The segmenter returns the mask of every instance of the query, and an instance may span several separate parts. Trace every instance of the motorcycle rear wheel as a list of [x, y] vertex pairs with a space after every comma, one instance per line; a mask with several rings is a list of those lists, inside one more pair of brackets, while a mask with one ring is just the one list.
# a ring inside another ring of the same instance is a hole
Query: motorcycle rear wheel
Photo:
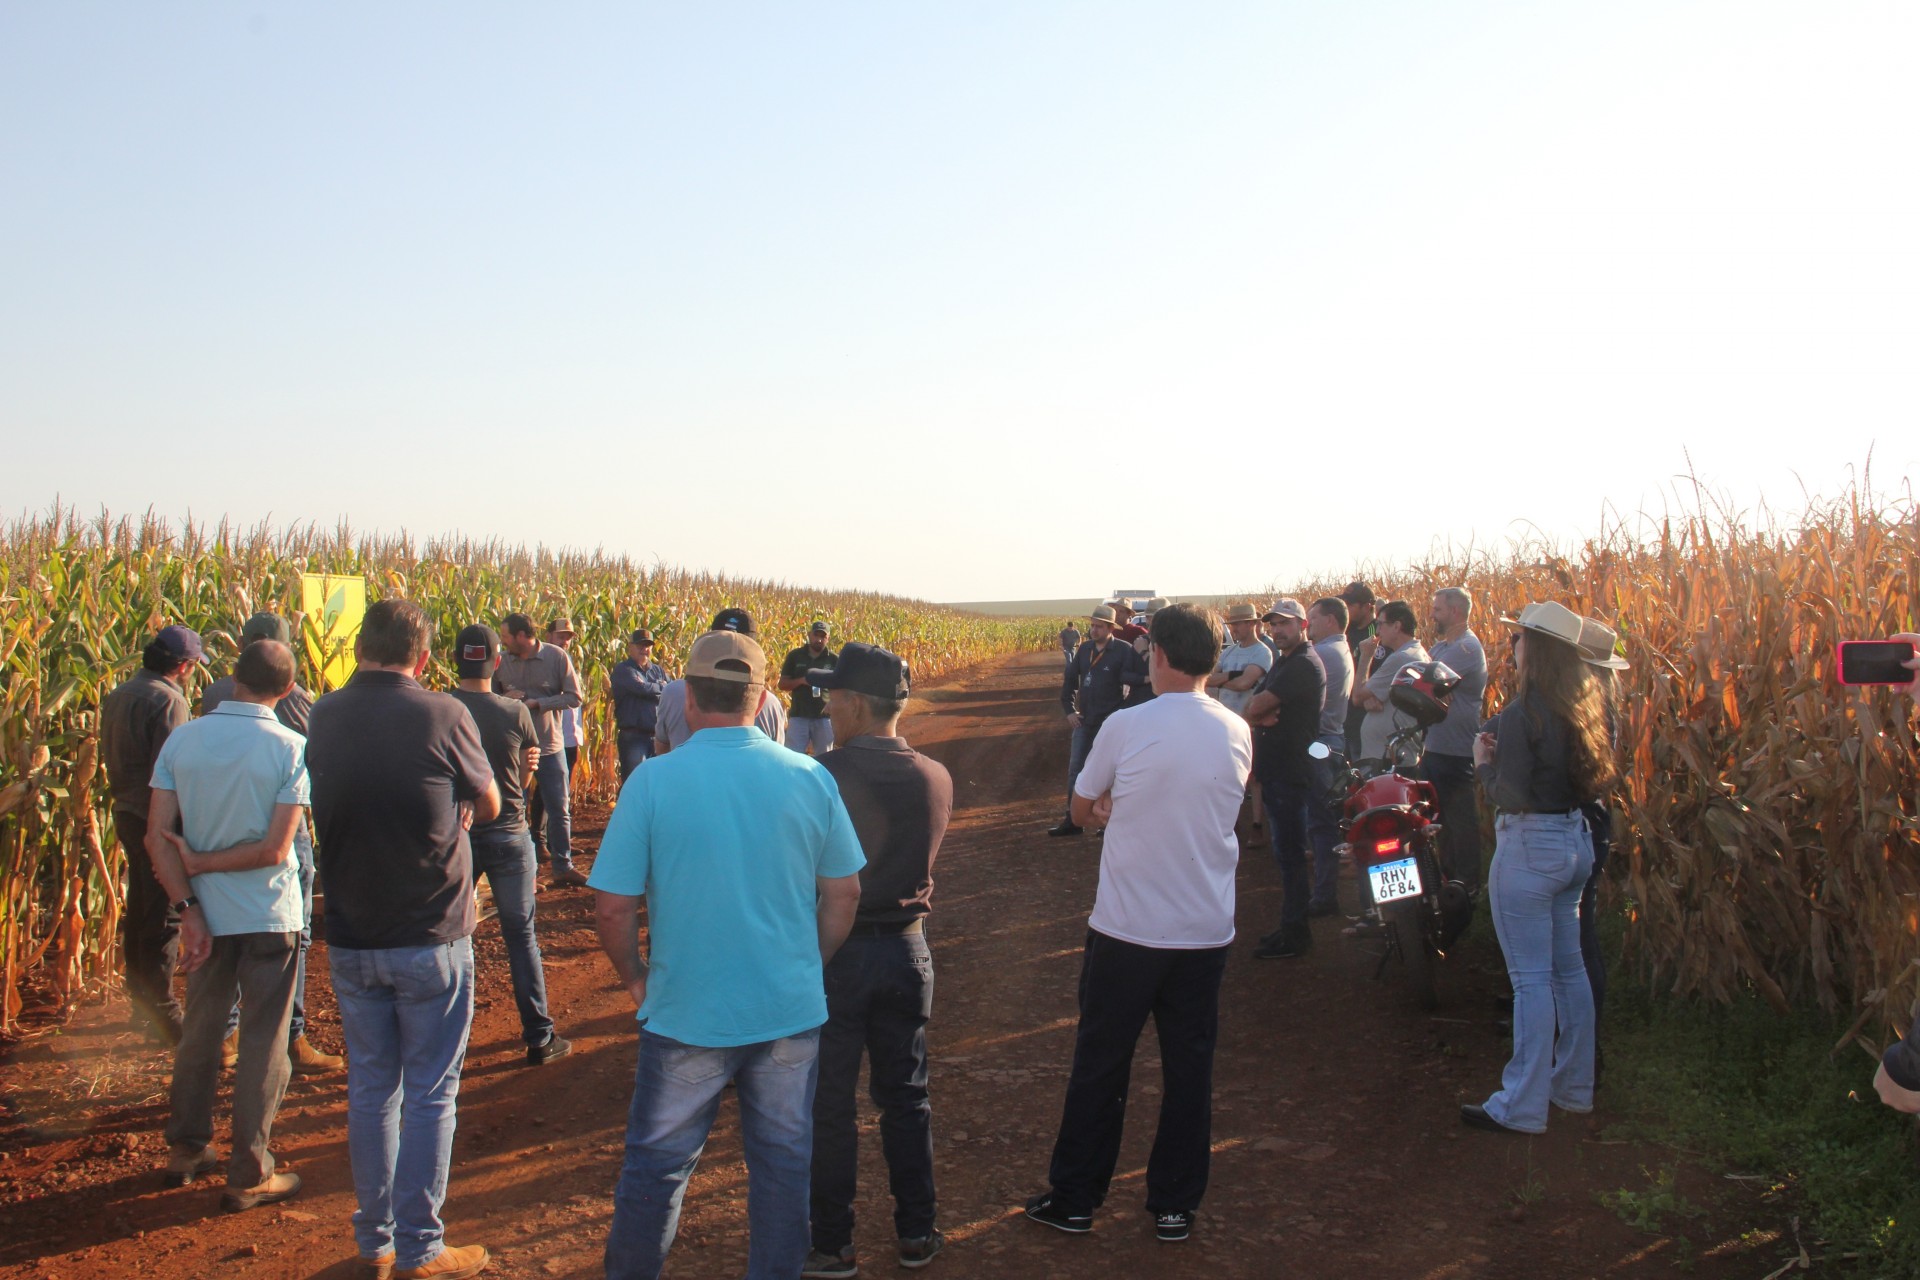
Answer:
[[1409, 992], [1422, 1010], [1431, 1011], [1438, 1007], [1435, 968], [1436, 957], [1425, 935], [1424, 922], [1425, 906], [1416, 898], [1411, 903], [1388, 912], [1388, 922], [1394, 933], [1394, 945], [1403, 962]]

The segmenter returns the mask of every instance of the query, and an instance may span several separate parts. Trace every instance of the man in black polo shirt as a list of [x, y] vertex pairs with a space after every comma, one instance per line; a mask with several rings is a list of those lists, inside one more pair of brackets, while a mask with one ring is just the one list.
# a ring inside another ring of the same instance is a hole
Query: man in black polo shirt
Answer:
[[835, 739], [822, 688], [809, 683], [808, 673], [815, 670], [833, 670], [839, 656], [828, 647], [830, 629], [824, 620], [816, 620], [811, 624], [806, 645], [791, 649], [782, 663], [779, 688], [790, 695], [790, 707], [784, 745], [805, 754], [810, 748], [814, 757], [821, 757], [833, 747]]
[[1254, 955], [1260, 958], [1297, 958], [1312, 948], [1309, 920], [1310, 888], [1307, 834], [1308, 807], [1316, 795], [1309, 747], [1316, 738], [1326, 690], [1326, 670], [1306, 636], [1306, 611], [1297, 600], [1288, 598], [1277, 601], [1268, 613], [1270, 632], [1281, 655], [1243, 712], [1255, 729], [1254, 776], [1259, 783], [1267, 810], [1273, 850], [1284, 880], [1280, 928], [1264, 937]]
[[348, 1144], [358, 1204], [353, 1226], [362, 1261], [401, 1280], [424, 1276], [453, 1280], [479, 1273], [489, 1257], [482, 1246], [446, 1247], [440, 1219], [456, 1122], [456, 1098], [473, 1013], [474, 884], [467, 826], [491, 821], [501, 813], [500, 793], [473, 718], [460, 702], [416, 683], [428, 664], [431, 627], [425, 612], [411, 602], [389, 598], [368, 608], [356, 644], [357, 672], [345, 687], [318, 700], [311, 714], [307, 756], [325, 897], [331, 976], [348, 1049]]
[[828, 705], [838, 746], [819, 761], [835, 779], [868, 862], [860, 874], [861, 897], [851, 934], [824, 970], [829, 1017], [819, 1036], [819, 1077], [814, 1099], [810, 1213], [813, 1251], [801, 1273], [805, 1277], [853, 1277], [858, 1273], [852, 1244], [856, 1182], [856, 1089], [863, 1049], [869, 1053], [870, 1094], [882, 1110], [880, 1133], [894, 1197], [899, 1262], [908, 1269], [923, 1266], [939, 1251], [944, 1239], [937, 1228], [925, 1030], [932, 1004], [933, 970], [922, 924], [930, 909], [933, 864], [952, 811], [952, 783], [946, 768], [909, 748], [898, 728], [911, 683], [906, 662], [884, 649], [856, 642], [845, 645], [834, 668], [808, 671], [810, 685], [829, 690]]
[[500, 639], [490, 627], [475, 623], [461, 630], [453, 652], [459, 681], [451, 695], [468, 709], [477, 727], [502, 798], [500, 814], [490, 822], [476, 822], [468, 833], [475, 877], [487, 877], [497, 911], [529, 1066], [538, 1066], [568, 1055], [572, 1044], [556, 1034], [547, 1003], [542, 958], [535, 930], [535, 878], [538, 862], [528, 825], [527, 786], [537, 772], [542, 744], [526, 704], [491, 692], [491, 679], [499, 663]]

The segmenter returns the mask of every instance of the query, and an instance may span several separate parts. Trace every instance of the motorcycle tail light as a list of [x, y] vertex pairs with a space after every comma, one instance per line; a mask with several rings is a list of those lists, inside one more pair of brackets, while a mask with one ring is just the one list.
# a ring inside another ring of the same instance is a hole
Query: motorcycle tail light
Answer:
[[1398, 838], [1378, 841], [1374, 844], [1374, 854], [1379, 855], [1386, 855], [1399, 852], [1402, 847], [1402, 843]]

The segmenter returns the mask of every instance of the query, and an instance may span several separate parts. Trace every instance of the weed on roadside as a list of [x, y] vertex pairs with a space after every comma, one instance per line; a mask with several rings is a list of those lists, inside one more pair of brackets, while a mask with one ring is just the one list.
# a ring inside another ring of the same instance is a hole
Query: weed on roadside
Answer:
[[[1659, 1143], [1693, 1159], [1751, 1193], [1738, 1212], [1783, 1221], [1796, 1212], [1827, 1257], [1854, 1254], [1871, 1275], [1920, 1276], [1920, 1176], [1915, 1169], [1913, 1121], [1878, 1104], [1870, 1083], [1876, 1063], [1851, 1046], [1836, 1061], [1829, 1054], [1844, 1028], [1842, 1021], [1813, 1012], [1781, 1017], [1755, 997], [1724, 1007], [1654, 995], [1640, 984], [1617, 980], [1609, 993], [1603, 1037], [1607, 1053], [1606, 1110], [1624, 1118], [1608, 1128], [1606, 1136]], [[1699, 1211], [1675, 1191], [1672, 1167], [1649, 1173], [1649, 1186], [1604, 1192], [1602, 1202], [1641, 1229], [1658, 1230], [1660, 1222]]]

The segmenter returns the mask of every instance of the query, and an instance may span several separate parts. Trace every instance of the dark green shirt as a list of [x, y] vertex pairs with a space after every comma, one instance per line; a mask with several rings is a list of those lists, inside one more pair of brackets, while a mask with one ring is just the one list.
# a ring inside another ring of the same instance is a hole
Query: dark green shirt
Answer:
[[[838, 653], [828, 648], [815, 657], [805, 645], [791, 651], [783, 662], [781, 673], [782, 679], [803, 678], [810, 669], [835, 669]], [[823, 692], [809, 686], [803, 686], [790, 693], [790, 716], [798, 718], [820, 718], [827, 714]]]

